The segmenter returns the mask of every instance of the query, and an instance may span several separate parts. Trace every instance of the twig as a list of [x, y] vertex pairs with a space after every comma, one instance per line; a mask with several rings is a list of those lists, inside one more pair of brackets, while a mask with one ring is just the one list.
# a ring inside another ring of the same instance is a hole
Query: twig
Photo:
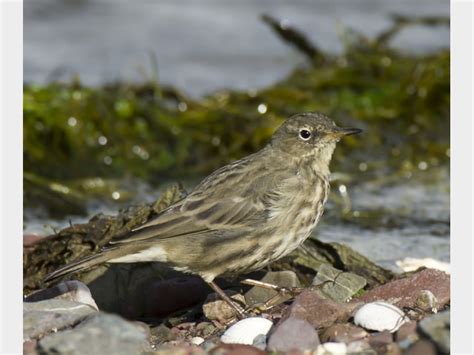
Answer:
[[286, 42], [293, 46], [308, 57], [312, 61], [322, 61], [325, 57], [323, 53], [300, 31], [284, 22], [285, 21], [280, 21], [267, 14], [262, 14], [261, 19], [268, 25]]

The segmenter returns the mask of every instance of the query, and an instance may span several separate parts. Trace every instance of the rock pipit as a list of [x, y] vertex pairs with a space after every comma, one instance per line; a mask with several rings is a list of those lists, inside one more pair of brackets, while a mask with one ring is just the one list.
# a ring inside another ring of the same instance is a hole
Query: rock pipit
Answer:
[[241, 309], [229, 299], [221, 289], [213, 282], [216, 277], [222, 275], [234, 275], [256, 270], [290, 253], [308, 237], [318, 222], [329, 192], [329, 164], [337, 142], [344, 136], [359, 133], [359, 129], [337, 127], [332, 120], [320, 113], [302, 113], [287, 119], [274, 134], [269, 143], [260, 151], [216, 170], [196, 186], [189, 195], [166, 209], [155, 218], [126, 234], [114, 238], [106, 248], [96, 254], [68, 265], [47, 276], [47, 281], [103, 263], [163, 262], [179, 271], [199, 275], [225, 300], [241, 314]]

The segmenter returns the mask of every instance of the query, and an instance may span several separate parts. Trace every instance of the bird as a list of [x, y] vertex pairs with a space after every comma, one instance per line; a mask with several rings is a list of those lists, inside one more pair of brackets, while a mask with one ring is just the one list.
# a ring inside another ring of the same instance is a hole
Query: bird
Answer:
[[327, 116], [318, 112], [305, 112], [288, 117], [274, 133], [268, 143], [259, 151], [218, 169], [205, 178], [187, 195], [144, 224], [130, 231], [115, 237], [98, 253], [71, 263], [49, 274], [44, 281], [48, 282], [78, 271], [82, 271], [103, 263], [122, 263], [155, 262], [165, 263], [175, 270], [200, 276], [214, 291], [236, 311], [239, 316], [243, 316], [243, 309], [229, 298], [214, 281], [219, 276], [233, 276], [257, 270], [291, 253], [309, 237], [321, 217], [330, 189], [330, 162], [337, 143], [344, 136], [360, 133], [360, 128], [340, 128]]

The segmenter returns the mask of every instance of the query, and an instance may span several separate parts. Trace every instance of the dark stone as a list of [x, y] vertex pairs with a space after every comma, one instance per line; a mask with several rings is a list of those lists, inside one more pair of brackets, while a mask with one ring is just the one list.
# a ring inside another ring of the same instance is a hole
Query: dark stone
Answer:
[[156, 277], [148, 278], [137, 284], [135, 291], [131, 294], [129, 302], [123, 304], [123, 314], [129, 317], [162, 317], [178, 310], [187, 308], [204, 300], [209, 292], [209, 288], [201, 278], [192, 276], [184, 276], [164, 280]]
[[304, 350], [315, 350], [320, 343], [318, 335], [313, 326], [306, 321], [295, 317], [289, 317], [277, 325], [270, 335], [267, 346], [267, 350], [271, 351], [282, 352], [288, 351], [293, 349]]
[[344, 322], [348, 320], [354, 308], [358, 306], [357, 304], [348, 304], [338, 303], [324, 298], [314, 290], [305, 290], [295, 298], [294, 302], [284, 311], [281, 322], [290, 317], [295, 317], [305, 320], [315, 328], [318, 329], [326, 328], [337, 322]]
[[52, 332], [59, 331], [65, 328], [74, 326], [84, 319], [88, 316], [97, 312], [95, 309], [85, 304], [62, 300], [53, 300], [55, 299], [29, 303], [23, 303], [23, 340], [25, 341], [38, 338]]
[[392, 281], [371, 290], [362, 296], [354, 299], [353, 302], [363, 302], [367, 303], [379, 300], [383, 300], [393, 304], [401, 308], [407, 307], [414, 308], [420, 295], [422, 295], [424, 290], [429, 290], [436, 298], [438, 302], [438, 306], [441, 308], [450, 302], [450, 276], [442, 271], [431, 269], [424, 269], [412, 275], [401, 279]]
[[[288, 288], [295, 287], [300, 287], [300, 283], [296, 274], [292, 271], [280, 271], [276, 272], [268, 272], [260, 281], [279, 286]], [[256, 286], [255, 286], [245, 293], [245, 299], [247, 304], [251, 306], [263, 303], [278, 294], [276, 291]]]
[[84, 321], [73, 329], [67, 330], [44, 337], [39, 343], [41, 351], [48, 353], [55, 353], [75, 355], [84, 354], [111, 354], [120, 355], [137, 354], [152, 350], [148, 341], [148, 334], [141, 326], [115, 315], [101, 313]]
[[427, 337], [434, 342], [439, 350], [443, 353], [450, 353], [450, 314], [449, 310], [444, 312], [429, 316], [418, 323], [418, 328], [421, 333], [426, 337]]
[[345, 323], [343, 324], [335, 324], [331, 326], [322, 332], [320, 338], [322, 342], [338, 342], [349, 343], [358, 340], [366, 338], [368, 335], [367, 331], [360, 327], [354, 325], [350, 323]]

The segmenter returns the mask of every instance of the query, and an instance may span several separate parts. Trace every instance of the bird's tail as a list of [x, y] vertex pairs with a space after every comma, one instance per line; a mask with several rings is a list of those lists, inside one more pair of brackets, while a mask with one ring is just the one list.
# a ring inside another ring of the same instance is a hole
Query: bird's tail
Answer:
[[118, 251], [115, 247], [111, 249], [105, 250], [97, 254], [92, 255], [79, 260], [65, 266], [47, 275], [43, 282], [52, 281], [67, 275], [71, 273], [85, 270], [105, 262], [118, 256]]

